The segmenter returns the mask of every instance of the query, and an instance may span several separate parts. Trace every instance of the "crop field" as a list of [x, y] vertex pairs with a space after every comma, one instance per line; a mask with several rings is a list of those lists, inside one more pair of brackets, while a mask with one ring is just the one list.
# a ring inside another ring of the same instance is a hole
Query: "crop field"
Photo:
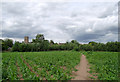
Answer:
[[0, 53], [0, 82], [2, 79], [2, 53]]
[[[76, 71], [78, 70], [74, 67], [80, 63], [80, 60], [81, 54], [84, 54], [86, 57], [88, 61], [90, 66], [90, 70], [89, 73], [94, 76], [97, 76], [98, 81], [99, 80], [118, 80], [118, 67], [120, 68], [120, 66], [118, 66], [118, 54], [117, 52], [85, 52], [67, 51], [49, 51], [45, 52], [6, 52], [2, 53], [2, 79], [4, 80], [8, 79], [9, 80], [70, 80], [74, 77], [70, 76], [72, 75], [72, 71]], [[96, 78], [92, 77], [88, 77], [92, 79], [96, 79]]]
[[47, 52], [6, 52], [2, 54], [2, 64], [3, 62], [2, 69], [2, 79], [4, 80], [8, 79], [9, 80], [69, 80], [73, 77], [70, 76], [72, 71], [76, 71], [76, 69], [74, 68], [78, 63], [79, 65], [80, 60], [80, 56], [81, 56], [80, 52], [64, 51], [51, 51]]
[[[118, 80], [118, 53], [116, 52], [85, 52], [84, 54], [86, 55], [89, 62], [91, 66], [90, 70], [91, 68], [90, 72], [89, 70], [90, 73], [95, 75], [96, 74], [97, 75], [99, 80]], [[119, 67], [120, 69], [120, 66]]]

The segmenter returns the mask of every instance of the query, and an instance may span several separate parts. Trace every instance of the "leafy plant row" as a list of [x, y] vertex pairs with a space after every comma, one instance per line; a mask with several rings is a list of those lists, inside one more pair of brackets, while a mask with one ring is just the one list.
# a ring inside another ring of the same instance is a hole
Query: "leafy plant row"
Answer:
[[89, 62], [91, 65], [91, 71], [89, 72], [94, 73], [94, 72], [99, 73], [97, 75], [99, 80], [118, 80], [118, 66], [119, 68], [118, 63], [118, 53], [116, 52], [88, 52], [86, 53], [85, 53]]
[[[51, 52], [15, 52], [3, 53], [3, 61], [2, 59], [3, 66], [2, 64], [3, 71], [2, 76], [3, 74], [3, 80], [18, 80], [22, 78], [24, 79], [22, 80], [69, 80], [73, 77], [70, 77], [72, 70], [76, 70], [74, 68], [78, 63], [79, 65], [80, 59], [80, 54], [79, 52], [63, 51], [53, 51]], [[36, 74], [36, 72], [39, 75], [38, 77]], [[29, 68], [32, 67], [31, 69]], [[28, 65], [29, 63], [29, 67]], [[32, 68], [32, 72], [31, 70]]]
[[72, 69], [75, 66], [79, 63], [80, 59], [80, 53], [76, 52], [46, 52], [48, 53], [44, 52], [39, 53], [33, 52], [35, 53], [25, 52], [27, 53], [23, 53], [25, 54], [23, 55], [27, 62], [31, 62], [29, 63], [32, 67], [33, 66], [34, 71], [37, 71], [41, 77], [45, 77], [45, 79], [50, 80], [68, 80], [69, 78], [69, 80], [73, 77], [70, 77]]
[[[21, 80], [19, 79], [23, 78], [23, 80], [35, 80], [33, 79], [38, 80], [39, 80], [41, 79], [34, 74], [36, 73], [31, 72], [31, 71], [28, 67], [23, 61], [21, 58], [21, 57], [20, 53], [3, 53], [3, 55], [2, 59], [3, 57], [2, 61], [3, 65], [2, 63], [2, 80]], [[18, 72], [18, 68], [19, 66], [19, 70]], [[18, 66], [16, 64], [17, 62]], [[22, 75], [22, 77], [19, 76]]]

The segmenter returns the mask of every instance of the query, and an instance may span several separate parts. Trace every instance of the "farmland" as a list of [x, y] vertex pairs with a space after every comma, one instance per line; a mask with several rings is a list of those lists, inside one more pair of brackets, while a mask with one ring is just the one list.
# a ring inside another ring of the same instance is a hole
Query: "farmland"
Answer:
[[118, 52], [88, 52], [86, 53], [87, 52], [83, 53], [86, 54], [88, 60], [91, 66], [90, 69], [92, 70], [88, 71], [92, 74], [96, 75], [97, 74], [99, 80], [117, 80], [118, 78]]
[[0, 82], [2, 79], [2, 53], [0, 53]]
[[[72, 75], [72, 71], [77, 71], [75, 68], [75, 66], [79, 64], [80, 60], [81, 54], [84, 54], [88, 60], [88, 61], [90, 65], [90, 69], [89, 73], [92, 74], [97, 75], [97, 79], [102, 80], [117, 80], [118, 78], [118, 53], [116, 52], [86, 52], [80, 51], [82, 52], [70, 51], [49, 51], [45, 52], [41, 51], [43, 52], [4, 52], [2, 55], [2, 64], [3, 62], [2, 69], [2, 79], [5, 80], [7, 79], [12, 80], [69, 80], [73, 78], [71, 75]], [[95, 78], [91, 77], [89, 77], [93, 79]]]
[[17, 80], [21, 79], [20, 80], [24, 79], [25, 80], [32, 80], [30, 79], [37, 80], [67, 80], [71, 79], [70, 74], [71, 76], [71, 71], [76, 69], [71, 69], [75, 67], [80, 61], [80, 54], [79, 52], [63, 51], [53, 51], [49, 52], [17, 52], [3, 53], [3, 73], [2, 75], [3, 79]]

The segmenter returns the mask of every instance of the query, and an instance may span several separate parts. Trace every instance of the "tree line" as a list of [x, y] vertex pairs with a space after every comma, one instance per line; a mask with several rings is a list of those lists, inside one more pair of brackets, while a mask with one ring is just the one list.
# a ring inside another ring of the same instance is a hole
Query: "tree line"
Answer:
[[63, 44], [54, 43], [54, 41], [52, 40], [49, 41], [44, 39], [44, 36], [41, 34], [37, 34], [36, 39], [32, 39], [34, 40], [30, 43], [26, 43], [22, 42], [23, 43], [17, 42], [16, 41], [13, 45], [13, 40], [9, 39], [7, 39], [0, 41], [0, 42], [2, 46], [2, 50], [5, 51], [10, 49], [11, 47], [11, 51], [26, 52], [32, 52], [45, 51], [60, 50], [67, 50], [82, 51], [104, 51], [119, 52], [120, 50], [120, 42], [107, 42], [106, 44], [102, 43], [92, 42], [94, 41], [87, 43], [89, 44], [81, 44], [75, 40], [70, 41], [72, 42], [67, 42]]

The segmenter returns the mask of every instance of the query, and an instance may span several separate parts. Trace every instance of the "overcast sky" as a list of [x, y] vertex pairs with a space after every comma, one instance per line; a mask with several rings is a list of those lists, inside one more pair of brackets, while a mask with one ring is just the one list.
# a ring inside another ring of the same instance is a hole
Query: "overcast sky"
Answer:
[[117, 41], [118, 39], [118, 3], [116, 2], [40, 2], [42, 3], [36, 2], [2, 2], [2, 19], [0, 22], [0, 23], [2, 26], [2, 33], [0, 31], [0, 35], [2, 34], [2, 37], [0, 38], [10, 38], [14, 40], [22, 41], [24, 40], [24, 36], [29, 36], [31, 42], [31, 39], [35, 38], [36, 34], [44, 34], [45, 39], [49, 40], [53, 40], [55, 42], [63, 42], [70, 41], [73, 39], [78, 41], [81, 43], [88, 43], [89, 41], [104, 42], [113, 41]]

